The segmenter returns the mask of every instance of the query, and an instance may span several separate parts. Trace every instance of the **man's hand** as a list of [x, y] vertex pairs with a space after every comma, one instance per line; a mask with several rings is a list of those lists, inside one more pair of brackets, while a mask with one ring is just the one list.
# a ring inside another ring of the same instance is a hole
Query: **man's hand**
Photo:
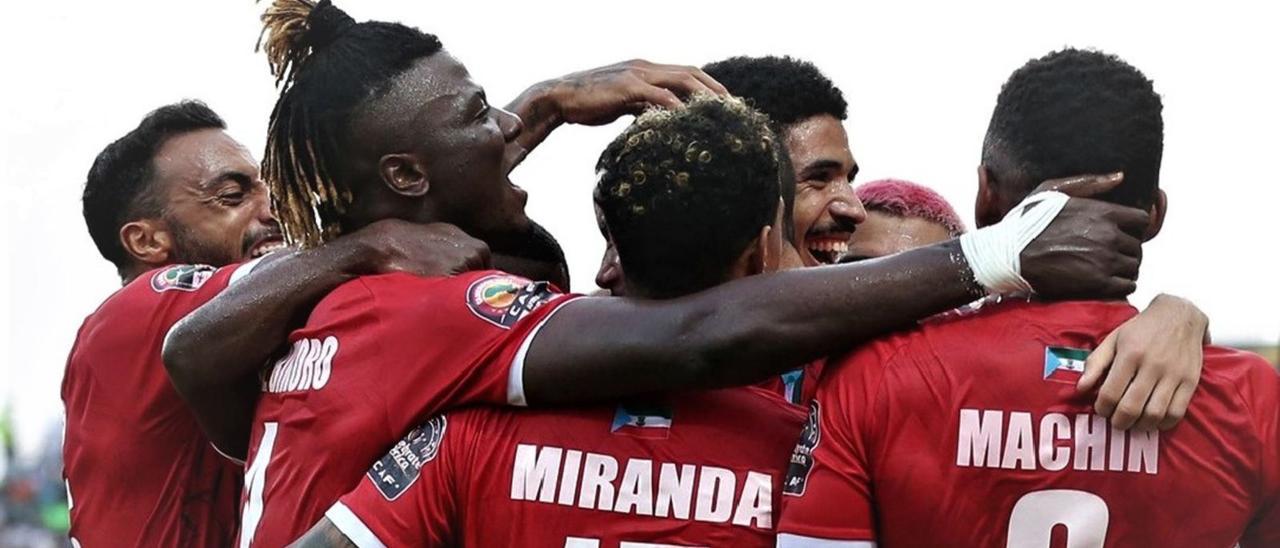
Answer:
[[1123, 324], [1107, 336], [1086, 360], [1085, 371], [1076, 387], [1081, 394], [1091, 391], [1102, 381], [1095, 407], [1100, 415], [1110, 417], [1112, 426], [1121, 429], [1135, 427], [1142, 430], [1169, 429], [1182, 420], [1200, 379], [1203, 360], [1203, 345], [1208, 343], [1208, 317], [1192, 303], [1177, 297], [1161, 294], [1155, 298], [1143, 312]]
[[1049, 299], [1100, 299], [1124, 297], [1135, 290], [1141, 255], [1141, 240], [1149, 221], [1149, 214], [1143, 210], [1085, 198], [1106, 192], [1122, 182], [1122, 173], [1100, 176], [1088, 176], [1048, 181], [1036, 190], [1056, 190], [1072, 197], [1057, 216], [1021, 253], [1021, 274], [1037, 293]]
[[389, 219], [373, 223], [346, 237], [334, 241], [329, 245], [352, 245], [364, 248], [366, 260], [356, 266], [359, 274], [378, 274], [394, 272], [403, 272], [423, 276], [441, 276], [488, 268], [491, 263], [490, 250], [486, 243], [470, 236], [454, 225], [441, 223], [423, 225], [400, 220]]
[[723, 86], [697, 67], [658, 64], [643, 60], [633, 60], [570, 74], [534, 85], [507, 106], [508, 110], [520, 116], [526, 128], [516, 140], [520, 150], [511, 153], [518, 158], [511, 162], [512, 168], [554, 129], [564, 123], [598, 125], [610, 123], [626, 114], [637, 114], [650, 107], [672, 108], [682, 104], [682, 99], [698, 93], [728, 94]]

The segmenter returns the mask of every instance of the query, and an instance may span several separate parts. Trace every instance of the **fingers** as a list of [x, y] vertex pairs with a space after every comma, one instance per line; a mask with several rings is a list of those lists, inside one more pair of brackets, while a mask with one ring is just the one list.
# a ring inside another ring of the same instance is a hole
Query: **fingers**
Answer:
[[1085, 175], [1049, 180], [1044, 182], [1035, 189], [1032, 193], [1050, 190], [1055, 190], [1073, 197], [1079, 198], [1096, 196], [1114, 189], [1123, 182], [1124, 176], [1122, 172], [1100, 175]]
[[1110, 370], [1102, 384], [1095, 402], [1095, 410], [1104, 417], [1112, 417], [1136, 373], [1136, 363], [1126, 355], [1120, 354], [1112, 361]]
[[1083, 374], [1077, 383], [1077, 393], [1086, 393], [1092, 390], [1109, 369], [1114, 358], [1116, 349], [1117, 332], [1113, 332], [1103, 339], [1097, 348], [1090, 353], [1085, 362]]
[[1133, 426], [1137, 430], [1150, 431], [1155, 429], [1164, 422], [1170, 410], [1170, 404], [1177, 388], [1180, 383], [1174, 380], [1161, 380], [1155, 387], [1142, 412], [1140, 417]]
[[656, 71], [645, 71], [638, 74], [641, 79], [650, 85], [659, 87], [674, 92], [677, 96], [688, 97], [698, 93], [717, 94], [715, 90], [694, 75], [686, 71], [672, 71], [658, 70]]
[[1175, 390], [1170, 401], [1168, 409], [1163, 419], [1159, 422], [1158, 427], [1161, 430], [1168, 430], [1177, 424], [1184, 418], [1191, 399], [1198, 384], [1198, 380], [1194, 381], [1180, 383]]
[[1116, 429], [1126, 430], [1132, 427], [1142, 415], [1154, 391], [1157, 379], [1154, 375], [1144, 372], [1140, 372], [1133, 380], [1125, 390], [1111, 417], [1111, 425]]

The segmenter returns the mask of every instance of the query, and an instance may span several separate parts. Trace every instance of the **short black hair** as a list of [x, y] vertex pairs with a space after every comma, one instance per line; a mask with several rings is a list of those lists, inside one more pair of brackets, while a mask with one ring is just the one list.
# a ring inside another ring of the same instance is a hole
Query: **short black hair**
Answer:
[[202, 102], [187, 100], [161, 107], [147, 114], [137, 127], [104, 148], [96, 157], [87, 175], [82, 197], [83, 214], [89, 233], [102, 256], [122, 271], [129, 264], [129, 257], [119, 238], [120, 228], [131, 221], [162, 216], [165, 204], [162, 196], [153, 191], [154, 158], [159, 150], [170, 138], [189, 132], [207, 129], [226, 129], [226, 124], [216, 113]]
[[983, 161], [1001, 183], [1016, 186], [1008, 189], [1021, 198], [1044, 180], [1080, 174], [1102, 174], [1123, 170], [1126, 179], [1119, 187], [1101, 198], [1128, 206], [1149, 207], [1157, 189], [1163, 150], [1162, 102], [1151, 81], [1142, 72], [1116, 56], [1097, 51], [1068, 48], [1031, 60], [1013, 73], [1001, 89], [984, 142]]
[[655, 298], [676, 297], [725, 282], [733, 263], [766, 225], [773, 224], [779, 201], [779, 157], [781, 153], [767, 118], [738, 99], [698, 96], [682, 107], [669, 111], [654, 110], [641, 116], [606, 148], [597, 165], [599, 179], [594, 193], [628, 280]]
[[304, 247], [316, 245], [342, 233], [341, 216], [354, 199], [350, 188], [334, 174], [343, 168], [344, 151], [351, 150], [349, 125], [359, 108], [389, 90], [394, 79], [412, 66], [415, 61], [438, 53], [443, 47], [438, 37], [401, 24], [375, 21], [358, 23], [327, 0], [276, 0], [263, 16], [265, 39], [263, 43], [274, 75], [284, 87], [271, 115], [262, 171], [287, 240]]
[[563, 249], [558, 241], [545, 227], [531, 220], [529, 229], [523, 237], [511, 242], [511, 247], [492, 247], [494, 267], [514, 274], [518, 274], [532, 279], [550, 281], [566, 292], [570, 287], [570, 276], [566, 257]]
[[755, 57], [737, 56], [703, 66], [704, 71], [723, 85], [730, 93], [743, 99], [750, 105], [768, 116], [773, 122], [777, 131], [817, 115], [829, 115], [844, 121], [848, 114], [848, 105], [841, 91], [812, 63], [787, 56], [773, 56]]

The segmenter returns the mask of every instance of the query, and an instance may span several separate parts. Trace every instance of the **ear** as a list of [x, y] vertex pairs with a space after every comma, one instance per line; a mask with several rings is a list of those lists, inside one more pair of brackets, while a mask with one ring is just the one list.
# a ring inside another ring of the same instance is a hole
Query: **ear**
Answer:
[[978, 169], [978, 191], [975, 201], [975, 224], [979, 228], [1000, 222], [1002, 216], [998, 202], [998, 194], [995, 189], [996, 181], [990, 169], [984, 164], [979, 164]]
[[425, 195], [428, 191], [430, 186], [425, 165], [417, 155], [405, 153], [383, 155], [379, 160], [378, 171], [384, 184], [394, 192], [403, 196], [418, 197]]
[[746, 275], [753, 275], [777, 271], [780, 252], [780, 240], [778, 236], [778, 231], [767, 225], [762, 227], [754, 244], [749, 248], [750, 258]]
[[164, 221], [157, 219], [142, 219], [127, 223], [120, 228], [119, 235], [120, 241], [125, 251], [133, 260], [152, 267], [157, 267], [168, 263], [171, 255], [173, 240]]
[[1144, 241], [1148, 241], [1154, 238], [1161, 231], [1164, 221], [1167, 209], [1167, 195], [1163, 190], [1157, 189], [1155, 200], [1149, 209], [1150, 217], [1149, 223], [1144, 234]]

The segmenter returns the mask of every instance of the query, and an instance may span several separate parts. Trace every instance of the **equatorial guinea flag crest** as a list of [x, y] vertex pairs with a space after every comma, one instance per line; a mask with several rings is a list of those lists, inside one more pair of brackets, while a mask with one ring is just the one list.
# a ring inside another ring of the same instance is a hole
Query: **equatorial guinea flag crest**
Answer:
[[1074, 348], [1049, 346], [1045, 348], [1044, 379], [1075, 384], [1084, 372], [1085, 361], [1089, 354], [1088, 350]]

